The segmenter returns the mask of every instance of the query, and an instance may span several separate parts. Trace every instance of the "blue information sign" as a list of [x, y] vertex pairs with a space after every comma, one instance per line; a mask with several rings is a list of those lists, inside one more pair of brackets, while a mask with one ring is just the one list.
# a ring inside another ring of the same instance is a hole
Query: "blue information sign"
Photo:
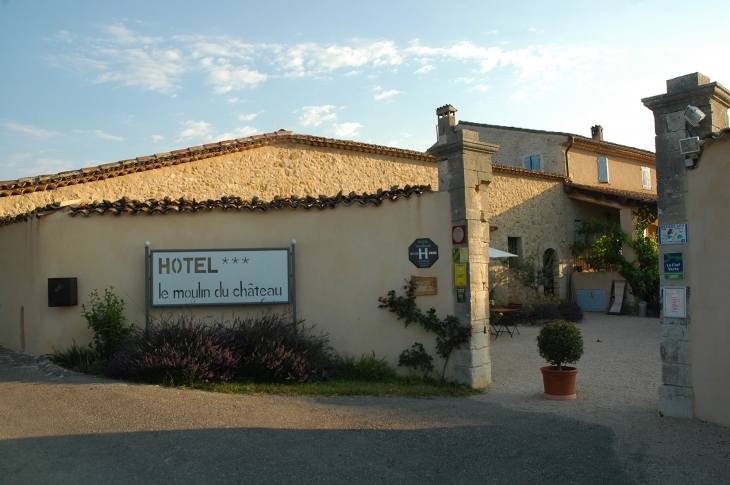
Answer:
[[683, 279], [684, 275], [683, 262], [683, 252], [676, 252], [674, 253], [664, 253], [664, 274], [665, 278], [670, 279]]

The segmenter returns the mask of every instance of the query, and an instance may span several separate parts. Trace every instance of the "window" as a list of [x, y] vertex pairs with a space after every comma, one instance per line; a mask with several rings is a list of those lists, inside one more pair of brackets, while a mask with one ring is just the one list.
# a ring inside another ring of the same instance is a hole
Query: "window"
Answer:
[[522, 242], [521, 237], [508, 237], [508, 252], [514, 254], [518, 255], [517, 259], [513, 257], [507, 258], [509, 268], [510, 267], [515, 267], [517, 262], [521, 259], [522, 255]]
[[598, 181], [604, 183], [608, 183], [609, 181], [608, 161], [607, 157], [598, 157]]
[[642, 173], [642, 185], [643, 189], [652, 189], [651, 170], [649, 167], [641, 167]]
[[540, 154], [534, 154], [532, 155], [526, 156], [524, 160], [524, 164], [525, 168], [535, 170], [540, 170]]
[[579, 242], [585, 243], [585, 234], [581, 234], [580, 231], [581, 231], [583, 226], [583, 222], [580, 220], [575, 220], [574, 223], [574, 231], [575, 235], [574, 240], [577, 241], [581, 241]]

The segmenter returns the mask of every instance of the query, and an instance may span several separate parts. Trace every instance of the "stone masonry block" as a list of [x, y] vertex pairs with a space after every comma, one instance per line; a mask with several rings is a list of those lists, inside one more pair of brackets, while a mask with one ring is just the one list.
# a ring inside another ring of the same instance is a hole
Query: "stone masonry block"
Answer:
[[693, 418], [693, 388], [664, 385], [660, 385], [658, 389], [658, 411], [664, 416], [672, 417], [689, 418]]
[[666, 132], [685, 132], [686, 125], [686, 121], [684, 117], [684, 113], [681, 111], [665, 114], [664, 119], [666, 128]]
[[473, 368], [471, 367], [454, 366], [454, 379], [455, 383], [469, 386], [475, 389], [482, 389], [488, 386], [491, 382], [491, 364], [487, 364]]
[[466, 203], [463, 194], [463, 190], [453, 190], [449, 192], [450, 198], [451, 213], [451, 217], [453, 222], [459, 221], [463, 221], [467, 219], [467, 212]]
[[702, 73], [697, 72], [688, 74], [671, 79], [666, 81], [667, 93], [675, 93], [683, 91], [689, 91], [702, 85], [710, 83], [710, 78]]
[[669, 178], [657, 178], [657, 192], [663, 196], [684, 196], [687, 191], [687, 177], [684, 175], [679, 175]]
[[691, 387], [691, 370], [690, 366], [685, 364], [670, 363], [662, 362], [662, 380], [663, 384], [684, 387]]
[[660, 196], [658, 202], [659, 220], [661, 224], [667, 224], [685, 222], [687, 221], [686, 203], [684, 194], [680, 195], [672, 195]]
[[687, 169], [684, 163], [685, 157], [679, 151], [678, 144], [674, 152], [668, 152], [657, 156], [657, 163], [656, 167], [657, 173], [657, 178], [671, 178], [673, 177], [687, 174]]
[[690, 342], [685, 340], [663, 340], [660, 345], [660, 353], [662, 362], [666, 363], [689, 364]]
[[[489, 325], [487, 318], [474, 322], [473, 323], [473, 327], [470, 339], [467, 343], [461, 345], [462, 349], [473, 351], [479, 351], [489, 348], [490, 338], [488, 331], [484, 333], [484, 327]], [[487, 354], [487, 361], [490, 360], [489, 354]]]
[[669, 152], [677, 152], [679, 149], [679, 139], [686, 138], [690, 135], [684, 130], [679, 131], [674, 131], [664, 134], [655, 136], [655, 146], [658, 160], [661, 154]]
[[476, 367], [484, 365], [490, 362], [489, 356], [489, 352], [487, 348], [476, 350], [470, 350], [458, 349], [454, 351], [454, 365], [464, 367]]

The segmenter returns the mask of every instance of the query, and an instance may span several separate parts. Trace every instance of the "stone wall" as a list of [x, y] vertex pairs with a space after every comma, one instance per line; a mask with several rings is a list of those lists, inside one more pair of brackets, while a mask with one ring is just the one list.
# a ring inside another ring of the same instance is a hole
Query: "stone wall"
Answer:
[[[566, 276], [570, 261], [569, 244], [572, 240], [572, 233], [568, 233], [569, 200], [563, 190], [561, 177], [532, 176], [499, 172], [495, 169], [493, 181], [488, 190], [490, 212], [489, 223], [492, 229], [490, 236], [490, 246], [496, 249], [508, 251], [508, 237], [519, 237], [522, 241], [522, 257], [534, 256], [536, 263], [542, 264], [543, 253], [548, 249], [554, 249], [557, 253], [559, 264], [559, 271], [556, 276], [555, 287], [556, 292], [561, 298], [565, 298], [566, 286]], [[526, 288], [514, 278], [514, 270], [507, 268], [508, 260], [504, 259], [491, 259], [490, 276], [490, 287], [493, 291], [492, 298], [499, 304], [528, 301], [537, 298], [536, 291]]]
[[361, 153], [326, 147], [314, 147], [291, 143], [259, 147], [244, 151], [129, 174], [106, 179], [20, 195], [0, 197], [0, 216], [22, 213], [55, 202], [80, 199], [85, 202], [97, 200], [116, 200], [122, 197], [139, 200], [183, 197], [198, 200], [215, 199], [231, 194], [247, 199], [255, 197], [271, 201], [275, 196], [335, 195], [341, 190], [346, 194], [352, 191], [360, 193], [388, 189], [395, 185], [431, 185], [434, 190], [438, 190], [438, 170], [435, 162], [408, 159], [372, 153]]
[[456, 129], [465, 129], [477, 131], [479, 135], [480, 141], [499, 145], [499, 150], [494, 154], [493, 163], [524, 168], [524, 158], [529, 155], [540, 154], [541, 169], [553, 173], [564, 173], [564, 143], [569, 139], [565, 134], [542, 132], [538, 130], [518, 129], [477, 124], [461, 121]]

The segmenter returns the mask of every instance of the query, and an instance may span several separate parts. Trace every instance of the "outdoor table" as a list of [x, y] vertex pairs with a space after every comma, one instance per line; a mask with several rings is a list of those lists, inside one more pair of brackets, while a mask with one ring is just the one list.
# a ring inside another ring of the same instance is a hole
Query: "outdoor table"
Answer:
[[[500, 333], [507, 332], [511, 338], [516, 331], [519, 335], [520, 333], [517, 328], [517, 324], [516, 320], [511, 322], [503, 316], [494, 326], [490, 321], [490, 325], [494, 331], [495, 339], [499, 336]], [[518, 308], [501, 308], [493, 307], [495, 308], [490, 308], [490, 312], [500, 313], [505, 314], [512, 313], [516, 313], [521, 310]], [[512, 330], [508, 329], [512, 325]]]

